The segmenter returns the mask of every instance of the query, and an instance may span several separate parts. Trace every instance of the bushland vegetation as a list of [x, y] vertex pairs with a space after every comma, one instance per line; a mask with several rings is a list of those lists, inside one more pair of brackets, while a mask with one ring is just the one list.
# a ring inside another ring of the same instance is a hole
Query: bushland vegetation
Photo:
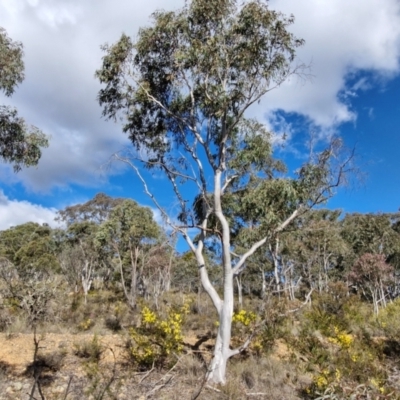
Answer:
[[[149, 209], [142, 207], [132, 200], [111, 198], [99, 193], [89, 202], [60, 210], [58, 219], [65, 225], [57, 229], [33, 223], [22, 224], [0, 232], [1, 278], [0, 328], [5, 338], [35, 332], [31, 345], [33, 360], [24, 371], [31, 380], [33, 398], [59, 399], [90, 398], [200, 398], [231, 399], [251, 398], [272, 399], [351, 399], [356, 398], [399, 399], [400, 300], [399, 295], [400, 214], [349, 214], [323, 209], [315, 210], [296, 220], [279, 238], [279, 244], [258, 251], [247, 268], [235, 277], [235, 304], [232, 326], [232, 348], [247, 346], [228, 362], [226, 385], [211, 385], [205, 378], [211, 361], [219, 320], [211, 300], [199, 284], [198, 269], [193, 253], [176, 251], [171, 236], [156, 224]], [[68, 375], [68, 384], [62, 393], [55, 393], [49, 376], [60, 374], [71, 361], [82, 368]], [[75, 336], [74, 345], [45, 351], [46, 333]], [[223, 289], [223, 276], [211, 247], [207, 251], [210, 277], [218, 292]], [[12, 379], [12, 370], [3, 369], [3, 379]], [[117, 338], [119, 345], [109, 345], [106, 337]]]
[[[309, 157], [292, 172], [277, 158], [272, 135], [263, 122], [248, 117], [248, 110], [290, 78], [307, 78], [308, 66], [296, 61], [296, 49], [305, 43], [290, 32], [295, 18], [270, 9], [267, 1], [193, 0], [175, 12], [156, 11], [149, 26], [140, 29], [135, 40], [123, 34], [115, 44], [103, 46], [104, 56], [96, 75], [102, 85], [98, 97], [105, 118], [121, 121], [133, 147], [112, 156], [129, 166], [164, 220], [165, 228], [155, 222], [151, 210], [130, 199], [113, 199], [101, 193], [88, 202], [62, 209], [57, 216], [63, 227], [56, 229], [30, 222], [0, 232], [0, 327], [7, 337], [31, 330], [33, 359], [24, 372], [31, 380], [28, 398], [204, 398], [269, 398], [273, 399], [398, 398], [399, 244], [399, 214], [346, 214], [321, 208], [354, 171], [354, 151], [348, 151], [339, 137], [301, 142], [296, 149]], [[36, 128], [28, 128], [13, 108], [0, 108], [0, 158], [14, 165], [15, 171], [37, 163], [48, 139]], [[0, 89], [9, 96], [23, 79], [22, 44], [12, 41], [4, 30], [0, 30]], [[55, 331], [75, 334], [76, 341], [50, 353], [43, 351], [46, 335]], [[149, 182], [161, 173], [169, 186], [168, 199], [158, 200]], [[69, 369], [66, 386], [48, 388], [71, 362], [77, 368]], [[177, 235], [185, 240], [190, 252], [176, 250]], [[6, 388], [6, 396], [14, 398], [21, 385]], [[124, 343], [123, 350], [110, 341], [110, 336]], [[10, 376], [11, 366], [3, 365], [5, 380]]]

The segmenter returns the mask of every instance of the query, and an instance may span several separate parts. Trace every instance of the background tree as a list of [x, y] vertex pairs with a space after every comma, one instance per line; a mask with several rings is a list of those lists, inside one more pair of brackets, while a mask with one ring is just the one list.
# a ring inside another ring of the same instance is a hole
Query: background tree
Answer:
[[36, 273], [49, 274], [59, 271], [60, 266], [57, 257], [59, 250], [59, 245], [56, 236], [56, 231], [45, 225], [41, 225], [32, 222], [28, 222], [8, 229], [0, 232], [0, 255], [10, 261], [17, 270], [21, 278], [27, 277]]
[[64, 236], [61, 240], [63, 244], [63, 250], [60, 256], [60, 265], [69, 283], [75, 292], [82, 288], [86, 302], [86, 297], [90, 289], [95, 278], [107, 283], [112, 278], [113, 270], [112, 260], [113, 256], [110, 252], [108, 246], [100, 247], [97, 246], [96, 236], [101, 224], [108, 220], [113, 209], [125, 200], [121, 198], [113, 198], [103, 193], [97, 193], [94, 198], [84, 203], [66, 207], [65, 209], [59, 211], [56, 220], [66, 224], [66, 228]]
[[349, 280], [352, 282], [356, 289], [360, 289], [364, 297], [372, 300], [375, 314], [378, 314], [379, 310], [379, 304], [381, 303], [384, 308], [386, 305], [387, 288], [393, 281], [393, 266], [385, 262], [385, 256], [381, 254], [376, 254], [366, 253], [357, 259], [352, 268], [349, 275]]
[[78, 286], [83, 290], [85, 305], [87, 301], [87, 296], [92, 286], [93, 281], [95, 277], [103, 279], [107, 272], [108, 267], [106, 254], [102, 249], [98, 249], [95, 241], [99, 226], [91, 221], [75, 222], [67, 227], [65, 238], [63, 245], [63, 249], [59, 256], [59, 260], [62, 271], [75, 292], [78, 293]]
[[[330, 196], [333, 188], [340, 184], [348, 162], [338, 162], [338, 175], [332, 176], [332, 163], [341, 152], [341, 141], [333, 140], [329, 148], [313, 157], [298, 170], [295, 177], [282, 177], [282, 164], [275, 162], [272, 156], [271, 136], [262, 123], [245, 117], [246, 111], [267, 93], [280, 85], [294, 73], [301, 72], [301, 68], [292, 65], [297, 47], [303, 45], [303, 40], [298, 39], [287, 30], [293, 19], [271, 10], [264, 1], [250, 1], [239, 6], [235, 0], [194, 0], [177, 12], [154, 12], [152, 26], [140, 30], [136, 44], [125, 34], [113, 46], [104, 46], [105, 53], [102, 68], [95, 74], [105, 86], [99, 93], [99, 101], [103, 108], [104, 117], [116, 119], [121, 113], [125, 119], [124, 130], [128, 135], [135, 149], [129, 153], [115, 154], [115, 158], [128, 163], [142, 180], [146, 192], [152, 198], [174, 230], [183, 236], [195, 256], [203, 287], [210, 297], [218, 314], [219, 324], [213, 358], [206, 378], [216, 383], [225, 383], [227, 359], [245, 349], [248, 342], [236, 349], [230, 349], [234, 296], [233, 283], [234, 277], [257, 250], [270, 242], [271, 237], [283, 230], [301, 213]], [[178, 216], [169, 215], [150, 191], [146, 183], [146, 173], [139, 166], [144, 166], [151, 172], [162, 173], [168, 178], [179, 206]], [[208, 241], [214, 239], [218, 242], [219, 261], [223, 271], [223, 288], [221, 296], [210, 281], [204, 252]], [[231, 237], [251, 223], [254, 228], [243, 253], [236, 253]], [[190, 228], [198, 229], [195, 242], [189, 233]], [[237, 207], [225, 207], [229, 200], [236, 201]]]
[[51, 320], [55, 317], [54, 308], [50, 304], [56, 301], [56, 292], [62, 285], [62, 279], [57, 275], [60, 271], [58, 256], [60, 249], [57, 237], [58, 232], [45, 225], [29, 222], [0, 232], [0, 278], [1, 284], [0, 296], [21, 309], [27, 317], [28, 324], [33, 327], [47, 320]]
[[[385, 297], [381, 290], [380, 297], [384, 306], [386, 296], [393, 298], [397, 297], [400, 291], [399, 280], [400, 271], [399, 267], [400, 253], [400, 236], [398, 227], [399, 213], [394, 213], [364, 214], [354, 213], [352, 214], [347, 214], [342, 223], [342, 236], [349, 244], [352, 251], [344, 260], [344, 265], [348, 272], [354, 272], [355, 265], [359, 265], [361, 259], [365, 254], [367, 258], [373, 255], [382, 255], [384, 260], [393, 267], [393, 274], [389, 287], [385, 287]], [[377, 261], [377, 265], [383, 267], [381, 263]], [[368, 263], [362, 262], [362, 265], [368, 265]]]
[[[0, 105], [0, 157], [5, 161], [13, 164], [14, 170], [18, 171], [24, 166], [28, 166], [37, 165], [41, 155], [41, 149], [48, 146], [48, 139], [39, 129], [33, 126], [28, 126], [22, 118], [18, 117], [16, 110], [10, 107]], [[0, 27], [0, 89], [8, 96], [12, 95], [17, 85], [23, 81], [24, 77], [23, 48], [22, 43], [13, 41], [9, 37], [4, 29]]]
[[[151, 248], [155, 240], [160, 237], [160, 231], [159, 227], [154, 220], [152, 212], [149, 208], [142, 207], [132, 200], [126, 200], [115, 207], [111, 212], [107, 221], [102, 224], [96, 236], [96, 240], [100, 246], [108, 246], [114, 255], [114, 260], [118, 267], [120, 277], [123, 290], [128, 303], [132, 308], [136, 308], [136, 302], [139, 280], [143, 281], [144, 269], [147, 267], [146, 256], [155, 255]], [[129, 272], [126, 271], [127, 266]], [[129, 284], [127, 281], [129, 276]]]
[[94, 196], [94, 198], [84, 203], [66, 207], [65, 209], [59, 211], [56, 220], [65, 223], [69, 226], [77, 222], [92, 222], [96, 224], [100, 224], [108, 219], [111, 212], [116, 206], [122, 203], [126, 199], [120, 198], [113, 198], [103, 193], [99, 193]]
[[388, 257], [399, 249], [400, 241], [400, 236], [396, 229], [396, 222], [399, 217], [398, 214], [385, 213], [377, 214], [364, 214], [354, 213], [352, 214], [347, 214], [344, 219], [342, 225], [342, 235], [346, 241], [350, 244], [354, 251], [355, 255], [359, 256], [365, 253], [382, 254]]
[[[328, 289], [328, 285], [331, 280], [344, 274], [343, 269], [343, 259], [349, 255], [350, 249], [348, 245], [341, 235], [341, 225], [339, 219], [341, 213], [338, 209], [333, 211], [324, 209], [312, 211], [297, 220], [293, 230], [282, 235], [281, 242], [281, 257], [280, 261], [284, 267], [290, 264], [290, 276], [285, 276], [281, 279], [286, 283], [294, 284], [293, 279], [298, 282], [301, 280], [306, 289], [307, 294], [311, 289], [315, 289], [321, 292]], [[283, 267], [281, 271], [288, 272], [288, 268]]]

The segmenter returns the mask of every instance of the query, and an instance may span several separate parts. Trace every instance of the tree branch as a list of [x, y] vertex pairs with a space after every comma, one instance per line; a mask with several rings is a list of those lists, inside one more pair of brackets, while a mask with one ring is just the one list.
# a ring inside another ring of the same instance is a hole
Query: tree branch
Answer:
[[[242, 255], [239, 261], [235, 266], [233, 269], [233, 273], [236, 274], [240, 269], [247, 259], [249, 257], [254, 254], [256, 250], [266, 243], [269, 237], [270, 236], [265, 236], [264, 238], [253, 244], [253, 245], [246, 253]], [[275, 234], [281, 231], [295, 219], [299, 213], [300, 208], [298, 208], [283, 222], [276, 228], [274, 229], [273, 234]]]

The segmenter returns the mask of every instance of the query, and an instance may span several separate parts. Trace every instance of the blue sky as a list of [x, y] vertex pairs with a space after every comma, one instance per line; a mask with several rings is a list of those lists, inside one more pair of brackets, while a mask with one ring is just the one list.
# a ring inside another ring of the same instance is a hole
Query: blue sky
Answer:
[[[52, 223], [56, 210], [69, 205], [87, 201], [100, 191], [113, 196], [131, 197], [143, 204], [150, 204], [133, 173], [118, 163], [109, 168], [106, 164], [111, 154], [129, 144], [118, 125], [103, 120], [96, 96], [100, 86], [94, 77], [95, 70], [100, 67], [102, 54], [99, 45], [116, 41], [122, 32], [134, 36], [140, 26], [149, 25], [149, 15], [157, 9], [177, 9], [185, 3], [181, 0], [136, 2], [131, 0], [0, 0], [0, 24], [13, 39], [23, 42], [25, 51], [26, 78], [11, 99], [0, 94], [0, 103], [16, 106], [21, 116], [51, 136], [50, 147], [45, 150], [39, 166], [14, 174], [10, 166], [0, 163], [0, 229], [29, 221]], [[351, 186], [343, 189], [330, 201], [329, 206], [349, 212], [396, 212], [400, 206], [400, 163], [399, 159], [400, 93], [400, 7], [398, 0], [368, 0], [349, 2], [345, 0], [305, 0], [294, 2], [290, 0], [270, 0], [270, 7], [286, 14], [294, 14], [296, 21], [291, 30], [307, 42], [298, 52], [298, 61], [311, 65], [311, 77], [304, 80], [295, 77], [265, 97], [261, 104], [251, 110], [250, 115], [256, 117], [276, 132], [274, 138], [278, 150], [282, 133], [287, 135], [284, 149], [277, 152], [294, 168], [303, 162], [303, 145], [310, 131], [317, 131], [322, 140], [333, 134], [341, 135], [349, 147], [356, 146], [357, 162], [362, 172], [362, 179], [354, 178]], [[163, 180], [159, 177], [149, 185], [161, 196], [166, 207], [173, 212], [173, 200], [165, 196]]]

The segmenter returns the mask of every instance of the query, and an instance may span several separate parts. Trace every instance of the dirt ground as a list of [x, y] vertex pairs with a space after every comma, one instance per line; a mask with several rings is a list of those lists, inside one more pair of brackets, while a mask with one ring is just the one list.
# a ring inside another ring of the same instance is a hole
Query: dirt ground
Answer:
[[[34, 334], [9, 334], [0, 333], [0, 400], [11, 399], [28, 399], [34, 380], [28, 366], [33, 362], [34, 352]], [[84, 385], [83, 381], [86, 374], [82, 360], [74, 354], [75, 345], [93, 340], [93, 334], [63, 334], [49, 333], [45, 335], [36, 335], [39, 342], [39, 353], [44, 355], [62, 353], [66, 354], [62, 364], [62, 369], [53, 372], [46, 383], [46, 398], [57, 399], [63, 398], [71, 377], [78, 385], [81, 380], [80, 386]], [[112, 368], [114, 364], [114, 356], [120, 362], [125, 340], [121, 335], [111, 335], [97, 336], [104, 350], [101, 363]], [[121, 396], [121, 399], [130, 397]]]
[[[33, 360], [34, 347], [33, 334], [21, 334], [8, 335], [0, 332], [0, 362], [9, 365], [15, 374], [20, 374], [24, 372], [26, 368]], [[83, 342], [92, 340], [94, 334], [60, 334], [50, 333], [43, 335], [36, 335], [39, 342], [40, 351], [45, 354], [60, 350], [65, 350], [68, 357], [73, 359], [72, 354], [75, 345]], [[106, 336], [99, 336], [100, 343], [106, 348], [104, 355], [106, 360], [112, 362], [113, 357], [108, 348], [112, 348], [117, 358], [119, 358], [123, 345], [123, 338], [119, 335], [104, 335]], [[73, 364], [73, 371], [76, 372], [76, 366]]]
[[[43, 335], [37, 334], [36, 337], [39, 342], [39, 353], [45, 355], [61, 353], [65, 354], [61, 369], [44, 374], [43, 391], [46, 400], [65, 400], [65, 392], [69, 392], [67, 400], [82, 399], [95, 399], [99, 397], [90, 395], [82, 398], [82, 393], [87, 392], [88, 379], [87, 378], [88, 372], [83, 359], [76, 356], [75, 351], [76, 346], [83, 343], [93, 341], [93, 333], [80, 333], [76, 334], [64, 333], [50, 333]], [[33, 363], [34, 351], [34, 334], [11, 334], [0, 333], [0, 400], [26, 400], [31, 399], [30, 395], [34, 381], [32, 370], [28, 367]], [[100, 363], [103, 372], [104, 370], [109, 377], [115, 365], [120, 371], [125, 368], [124, 363], [125, 339], [123, 335], [115, 334], [97, 335], [103, 350]], [[122, 380], [123, 385], [118, 391], [117, 399], [134, 399], [143, 400], [149, 398], [159, 398], [130, 390], [129, 385]], [[186, 343], [194, 344], [197, 340], [194, 335], [184, 339]], [[143, 373], [137, 373], [137, 379], [141, 380]], [[35, 399], [41, 399], [36, 389]], [[176, 397], [162, 397], [170, 400]], [[158, 375], [153, 372], [151, 377]]]
[[[93, 391], [87, 386], [96, 382], [96, 378], [88, 379], [88, 369], [84, 359], [78, 357], [75, 353], [76, 346], [85, 342], [91, 342], [94, 337], [93, 333], [49, 333], [36, 336], [39, 341], [39, 354], [45, 355], [58, 354], [63, 354], [62, 367], [56, 370], [45, 371], [42, 375], [42, 387], [45, 400], [92, 400], [112, 398], [118, 400], [144, 400], [151, 399], [170, 400], [191, 398], [194, 389], [202, 385], [204, 373], [196, 374], [188, 384], [181, 386], [179, 390], [173, 389], [176, 384], [176, 370], [170, 374], [163, 371], [131, 371], [125, 362], [125, 336], [120, 334], [113, 334], [97, 335], [98, 339], [103, 349], [100, 364], [99, 387]], [[30, 395], [34, 381], [31, 365], [34, 357], [34, 334], [8, 334], [0, 333], [0, 400], [24, 400], [33, 399]], [[113, 374], [114, 367], [120, 377], [113, 382], [114, 397], [99, 397], [103, 387]], [[273, 358], [286, 358], [288, 350], [285, 344], [279, 341], [275, 345]], [[201, 344], [200, 352], [205, 354], [205, 360], [211, 356], [210, 350], [213, 340], [210, 339]], [[200, 399], [207, 399], [224, 398], [206, 388]], [[192, 347], [198, 340], [194, 332], [190, 335], [186, 336], [184, 342]], [[42, 399], [36, 389], [34, 399]]]

